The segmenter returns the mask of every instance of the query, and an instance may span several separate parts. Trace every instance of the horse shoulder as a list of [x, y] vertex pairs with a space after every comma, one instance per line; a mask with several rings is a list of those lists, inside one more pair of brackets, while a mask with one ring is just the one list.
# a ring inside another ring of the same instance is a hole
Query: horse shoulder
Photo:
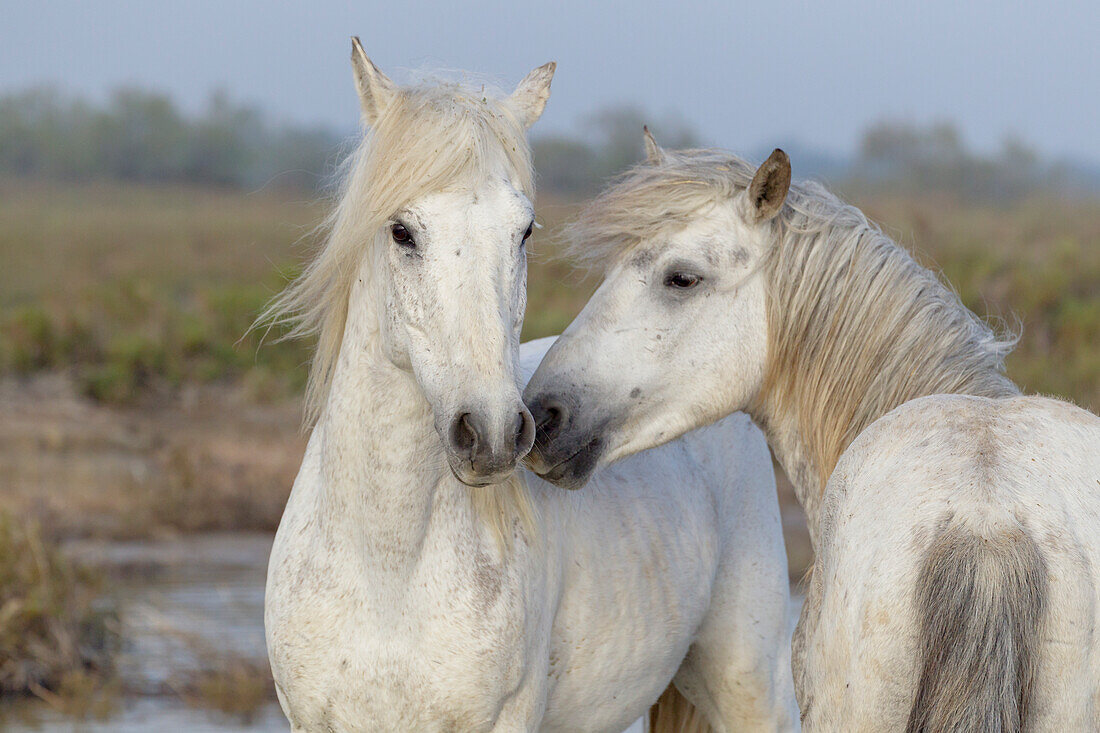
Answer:
[[520, 371], [522, 384], [526, 385], [551, 347], [557, 340], [558, 336], [550, 336], [526, 342], [520, 345]]

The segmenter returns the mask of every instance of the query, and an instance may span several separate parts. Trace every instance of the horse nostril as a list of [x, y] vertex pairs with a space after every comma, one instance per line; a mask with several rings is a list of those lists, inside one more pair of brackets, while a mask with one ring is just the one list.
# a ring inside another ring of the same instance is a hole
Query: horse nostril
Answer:
[[515, 461], [530, 450], [534, 440], [534, 422], [525, 408], [518, 412], [512, 412], [513, 418], [507, 418], [508, 412], [501, 415], [504, 421], [498, 422], [476, 410], [459, 414], [451, 420], [445, 439], [449, 451], [454, 459], [462, 462], [464, 470], [471, 470], [475, 475], [487, 476], [514, 468]]
[[450, 438], [452, 445], [456, 450], [472, 457], [476, 455], [480, 440], [475, 420], [470, 413], [461, 413], [452, 422], [450, 432]]
[[531, 410], [537, 431], [545, 438], [549, 438], [555, 435], [567, 418], [567, 411], [563, 404], [552, 397], [543, 395], [537, 399]]
[[515, 444], [515, 457], [520, 457], [529, 452], [533, 444], [535, 435], [535, 428], [534, 421], [530, 413], [526, 410], [521, 410], [518, 415]]

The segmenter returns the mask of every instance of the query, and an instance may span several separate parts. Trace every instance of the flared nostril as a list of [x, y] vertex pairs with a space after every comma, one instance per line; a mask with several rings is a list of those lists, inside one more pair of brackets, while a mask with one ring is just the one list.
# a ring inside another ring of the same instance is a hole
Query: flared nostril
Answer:
[[453, 449], [472, 458], [476, 455], [481, 442], [476, 419], [469, 413], [462, 413], [453, 419], [449, 435]]

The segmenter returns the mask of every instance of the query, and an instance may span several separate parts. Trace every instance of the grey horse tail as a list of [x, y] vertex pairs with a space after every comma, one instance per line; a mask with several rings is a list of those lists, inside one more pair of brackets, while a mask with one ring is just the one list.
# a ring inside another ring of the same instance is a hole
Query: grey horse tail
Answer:
[[907, 726], [907, 733], [957, 732], [968, 731], [1018, 733], [1024, 729], [1040, 654], [1041, 627], [1047, 602], [1047, 566], [1037, 544], [1019, 525], [989, 531], [985, 537], [958, 523], [952, 523], [937, 536], [924, 559], [917, 586], [918, 607], [923, 614], [920, 632], [920, 648], [923, 655], [920, 678]]

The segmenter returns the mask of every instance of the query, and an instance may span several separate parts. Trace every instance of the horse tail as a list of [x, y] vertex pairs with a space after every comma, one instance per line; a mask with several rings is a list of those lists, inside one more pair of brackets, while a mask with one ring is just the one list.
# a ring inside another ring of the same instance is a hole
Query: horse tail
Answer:
[[710, 733], [712, 729], [707, 721], [699, 711], [671, 682], [649, 711], [648, 733]]
[[1047, 567], [1036, 542], [1018, 525], [982, 536], [965, 527], [954, 524], [940, 533], [928, 551], [919, 575], [916, 595], [923, 614], [919, 643], [923, 656], [920, 678], [907, 726], [907, 733], [980, 731], [1018, 733], [1024, 729], [1039, 659], [1041, 626], [1047, 601]]

